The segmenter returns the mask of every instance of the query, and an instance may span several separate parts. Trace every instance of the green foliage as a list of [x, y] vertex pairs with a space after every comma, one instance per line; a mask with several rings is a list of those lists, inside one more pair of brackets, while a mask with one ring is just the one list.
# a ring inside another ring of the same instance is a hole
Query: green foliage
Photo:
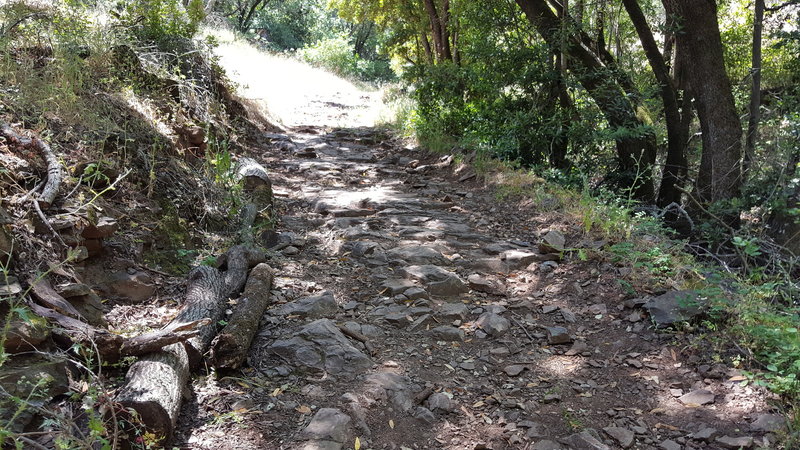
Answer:
[[141, 38], [158, 42], [168, 39], [192, 37], [196, 32], [200, 23], [205, 17], [202, 0], [191, 0], [186, 8], [180, 0], [144, 0], [127, 2], [122, 17], [122, 21], [135, 30]]
[[342, 77], [368, 81], [389, 81], [393, 79], [394, 75], [387, 61], [364, 59], [355, 52], [349, 38], [342, 35], [319, 40], [314, 44], [296, 51], [299, 57], [309, 63], [326, 69]]
[[800, 335], [797, 328], [800, 323], [800, 310], [793, 308], [777, 308], [764, 303], [752, 302], [743, 307], [742, 324], [738, 327], [766, 370], [755, 376], [756, 382], [767, 386], [772, 390], [794, 400], [800, 398]]

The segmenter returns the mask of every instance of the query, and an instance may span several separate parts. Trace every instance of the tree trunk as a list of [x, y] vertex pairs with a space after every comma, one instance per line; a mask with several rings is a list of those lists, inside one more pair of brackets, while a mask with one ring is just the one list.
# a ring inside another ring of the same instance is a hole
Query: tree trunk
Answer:
[[442, 35], [441, 24], [434, 0], [422, 0], [428, 16], [432, 35], [434, 42], [434, 47], [437, 63], [444, 61], [444, 44], [442, 41]]
[[269, 294], [273, 278], [272, 270], [267, 264], [261, 263], [252, 270], [247, 281], [243, 295], [227, 324], [212, 342], [210, 352], [210, 361], [213, 366], [219, 368], [238, 368], [245, 360], [252, 340], [258, 329], [260, 320], [269, 303]]
[[449, 30], [450, 16], [450, 4], [449, 0], [444, 0], [440, 17], [440, 32], [442, 35], [441, 40], [443, 44], [443, 55], [444, 60], [453, 61], [453, 57], [450, 42], [450, 34]]
[[743, 169], [744, 177], [746, 177], [755, 153], [755, 149], [758, 136], [758, 128], [760, 117], [761, 89], [761, 66], [763, 17], [765, 7], [764, 0], [755, 0], [754, 11], [754, 19], [752, 43], [752, 73], [751, 96], [749, 110], [748, 126], [745, 145]]
[[[586, 38], [579, 33], [574, 32], [564, 38], [569, 39], [566, 50], [570, 60], [570, 68], [601, 110], [612, 129], [626, 129], [628, 136], [619, 138], [616, 143], [620, 177], [625, 185], [633, 190], [635, 198], [645, 201], [653, 201], [654, 191], [652, 180], [652, 167], [655, 161], [656, 151], [655, 137], [652, 132], [646, 131], [647, 126], [636, 116], [636, 109], [616, 76], [597, 54], [591, 52], [583, 42]], [[545, 0], [515, 0], [542, 37], [554, 51], [558, 51], [561, 43], [558, 39], [560, 24], [557, 18]]]
[[423, 30], [420, 37], [422, 44], [423, 49], [424, 49], [427, 62], [432, 65], [435, 62], [433, 52], [426, 32]]
[[684, 129], [678, 102], [678, 96], [669, 73], [669, 69], [664, 58], [659, 50], [650, 28], [637, 0], [622, 0], [636, 30], [652, 70], [660, 87], [660, 92], [663, 104], [667, 130], [667, 151], [666, 162], [658, 196], [657, 203], [663, 207], [673, 202], [680, 204], [681, 198], [681, 193], [676, 187], [686, 169], [686, 145], [689, 131]]
[[[734, 198], [739, 195], [742, 179], [741, 173], [742, 129], [736, 109], [729, 80], [725, 70], [722, 45], [717, 18], [715, 2], [707, 0], [662, 0], [668, 14], [677, 17], [681, 25], [677, 40], [678, 48], [691, 63], [686, 65], [687, 82], [694, 96], [701, 127], [703, 148], [694, 197], [701, 204], [705, 205]], [[731, 212], [725, 220], [734, 223], [738, 222], [738, 214]]]
[[606, 0], [599, 0], [596, 6], [595, 29], [595, 47], [598, 54], [602, 54], [606, 50], [605, 35], [605, 20]]

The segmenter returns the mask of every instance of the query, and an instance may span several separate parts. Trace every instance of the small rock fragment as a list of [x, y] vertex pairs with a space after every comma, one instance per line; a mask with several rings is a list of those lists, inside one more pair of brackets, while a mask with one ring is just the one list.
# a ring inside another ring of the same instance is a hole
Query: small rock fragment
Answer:
[[495, 313], [487, 312], [481, 315], [476, 321], [475, 324], [482, 329], [488, 334], [494, 337], [499, 337], [506, 333], [510, 327], [510, 321]]
[[506, 374], [510, 376], [516, 376], [523, 372], [526, 368], [526, 366], [524, 365], [511, 365], [507, 366], [503, 369]]
[[713, 428], [706, 427], [688, 436], [692, 439], [707, 442], [714, 438], [717, 434], [717, 430]]
[[703, 405], [713, 403], [715, 399], [714, 393], [706, 389], [698, 389], [683, 395], [678, 399], [683, 403], [689, 405], [695, 404], [696, 405]]
[[716, 439], [715, 442], [722, 447], [728, 449], [747, 449], [752, 448], [754, 443], [754, 439], [752, 436], [736, 437], [726, 436], [725, 435]]
[[548, 341], [551, 345], [566, 344], [572, 342], [572, 339], [567, 329], [563, 327], [556, 326], [554, 327], [547, 327], [546, 329]]
[[566, 239], [562, 233], [556, 230], [550, 230], [543, 238], [538, 247], [540, 252], [544, 254], [555, 253], [560, 253], [564, 251]]
[[663, 450], [682, 450], [683, 448], [681, 445], [674, 441], [669, 439], [663, 441], [659, 444], [659, 448]]
[[625, 428], [611, 426], [603, 428], [603, 432], [604, 431], [615, 440], [624, 449], [629, 448], [633, 443], [635, 436], [633, 432]]
[[429, 331], [430, 335], [439, 340], [446, 341], [462, 341], [464, 337], [464, 333], [461, 329], [450, 326], [440, 326], [435, 328], [434, 328]]
[[584, 450], [610, 450], [610, 448], [601, 441], [595, 430], [591, 429], [587, 429], [581, 432], [571, 435], [564, 440], [573, 447], [572, 448]]

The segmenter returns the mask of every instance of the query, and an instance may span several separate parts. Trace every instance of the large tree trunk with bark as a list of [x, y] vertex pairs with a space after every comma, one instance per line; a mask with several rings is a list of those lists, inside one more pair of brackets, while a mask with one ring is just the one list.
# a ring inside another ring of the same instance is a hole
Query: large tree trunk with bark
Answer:
[[[678, 51], [686, 56], [686, 73], [689, 87], [695, 98], [695, 104], [701, 126], [703, 149], [693, 198], [701, 205], [732, 199], [739, 195], [742, 181], [741, 167], [742, 129], [736, 109], [729, 80], [725, 69], [722, 45], [717, 18], [716, 2], [709, 0], [663, 0], [667, 14], [677, 18], [680, 28], [677, 38]], [[732, 214], [725, 220], [734, 223], [739, 219]]]
[[[656, 144], [654, 135], [637, 115], [636, 106], [627, 94], [632, 88], [626, 80], [624, 74], [614, 66], [609, 66], [610, 55], [600, 55], [589, 50], [598, 44], [586, 45], [591, 39], [584, 33], [576, 31], [563, 38], [568, 40], [565, 50], [569, 57], [570, 69], [577, 77], [582, 86], [586, 89], [604, 115], [610, 127], [617, 130], [625, 128], [624, 136], [616, 140], [617, 156], [621, 178], [626, 185], [634, 190], [636, 198], [646, 201], [652, 201], [654, 197], [654, 189], [652, 179], [652, 169], [656, 155]], [[558, 40], [561, 27], [558, 18], [545, 0], [516, 0], [530, 22], [534, 25], [541, 36], [555, 52], [560, 50], [562, 42]]]

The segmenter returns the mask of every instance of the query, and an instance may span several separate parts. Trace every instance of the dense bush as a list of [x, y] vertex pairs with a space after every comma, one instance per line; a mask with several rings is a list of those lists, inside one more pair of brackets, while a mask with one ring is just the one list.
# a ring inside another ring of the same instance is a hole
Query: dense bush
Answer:
[[394, 75], [387, 61], [364, 59], [354, 52], [353, 45], [346, 36], [337, 36], [323, 39], [296, 52], [299, 57], [309, 63], [326, 69], [340, 76], [367, 81], [389, 81], [393, 79]]

